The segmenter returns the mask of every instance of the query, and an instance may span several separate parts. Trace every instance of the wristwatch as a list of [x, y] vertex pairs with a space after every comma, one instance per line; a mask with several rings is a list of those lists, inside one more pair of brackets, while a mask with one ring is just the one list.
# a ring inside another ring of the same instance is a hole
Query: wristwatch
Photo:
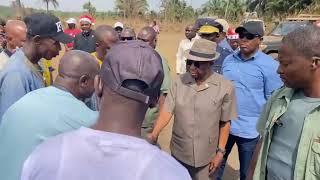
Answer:
[[221, 153], [224, 155], [226, 154], [226, 150], [221, 148], [217, 147], [216, 153], [220, 152]]

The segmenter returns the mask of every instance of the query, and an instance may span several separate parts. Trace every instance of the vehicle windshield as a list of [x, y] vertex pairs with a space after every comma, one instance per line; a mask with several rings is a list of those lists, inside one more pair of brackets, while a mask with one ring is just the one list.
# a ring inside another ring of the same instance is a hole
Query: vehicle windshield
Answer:
[[306, 26], [309, 23], [305, 21], [298, 21], [300, 22], [294, 21], [286, 21], [281, 23], [272, 31], [271, 35], [278, 36], [284, 36], [291, 32], [297, 28]]

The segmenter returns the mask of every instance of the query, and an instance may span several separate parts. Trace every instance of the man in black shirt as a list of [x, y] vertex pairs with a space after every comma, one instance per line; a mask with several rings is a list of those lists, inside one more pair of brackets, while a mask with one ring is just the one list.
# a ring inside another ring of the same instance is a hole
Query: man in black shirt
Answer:
[[92, 23], [92, 19], [86, 16], [82, 16], [80, 19], [80, 24], [82, 32], [75, 37], [74, 42], [74, 49], [77, 50], [81, 50], [90, 53], [94, 52], [96, 48], [96, 39], [94, 34], [94, 30], [91, 29]]

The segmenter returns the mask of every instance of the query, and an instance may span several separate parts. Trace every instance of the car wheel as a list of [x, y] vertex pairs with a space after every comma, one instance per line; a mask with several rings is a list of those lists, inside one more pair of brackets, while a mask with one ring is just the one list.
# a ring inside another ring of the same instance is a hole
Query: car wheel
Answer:
[[278, 53], [269, 53], [268, 55], [272, 57], [273, 59], [278, 60]]

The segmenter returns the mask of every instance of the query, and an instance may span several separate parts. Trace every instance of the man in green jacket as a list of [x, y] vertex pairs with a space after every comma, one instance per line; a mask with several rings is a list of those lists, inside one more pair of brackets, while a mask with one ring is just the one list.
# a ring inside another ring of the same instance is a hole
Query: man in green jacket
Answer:
[[303, 180], [320, 180], [320, 76], [320, 28], [313, 26], [308, 26], [296, 30], [290, 33], [283, 39], [283, 43], [279, 52], [279, 60], [280, 64], [278, 71], [285, 85], [286, 86], [274, 92], [272, 96], [267, 103], [258, 123], [257, 128], [261, 136], [261, 147], [257, 154], [257, 161], [253, 176], [253, 180], [278, 180], [282, 179]]

